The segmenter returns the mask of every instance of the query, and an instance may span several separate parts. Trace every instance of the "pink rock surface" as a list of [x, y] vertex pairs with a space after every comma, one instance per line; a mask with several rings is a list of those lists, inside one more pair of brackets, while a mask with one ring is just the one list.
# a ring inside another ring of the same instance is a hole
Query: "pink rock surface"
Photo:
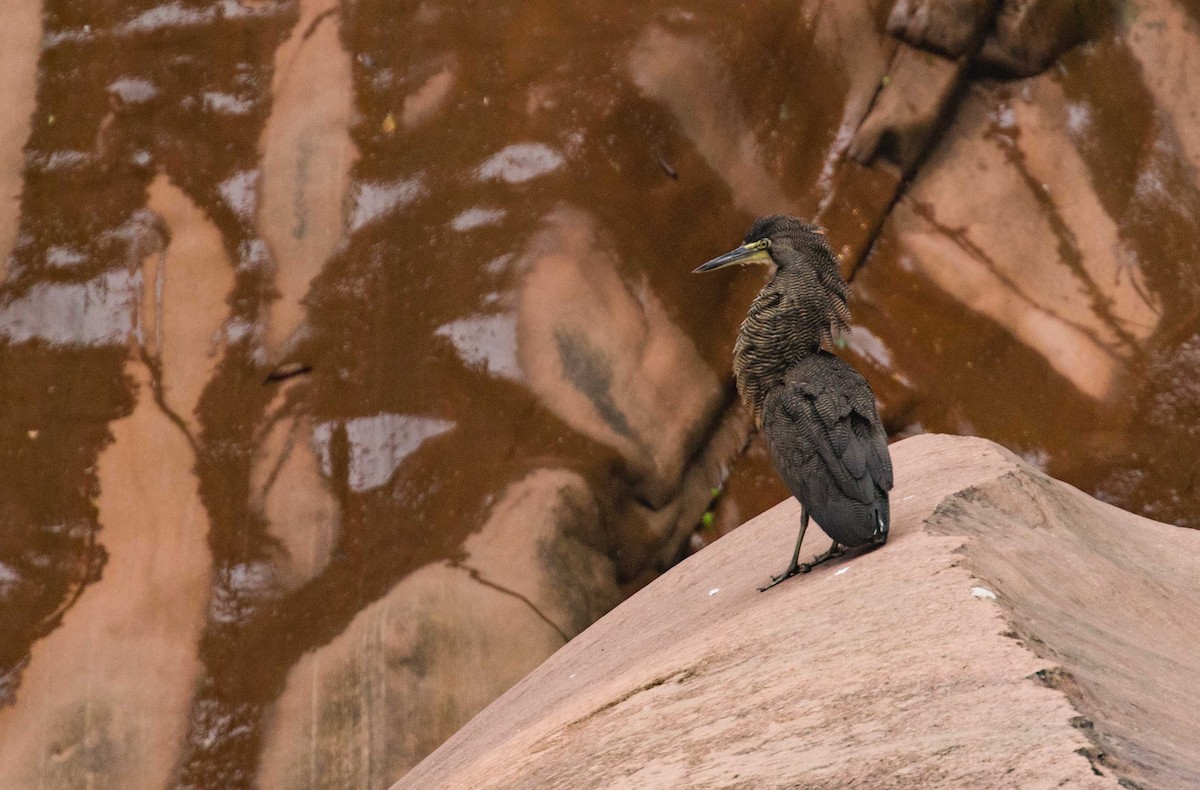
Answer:
[[6, 97], [7, 110], [0, 122], [0, 188], [7, 199], [0, 200], [0, 280], [6, 273], [18, 222], [19, 204], [15, 197], [19, 195], [21, 169], [24, 161], [23, 146], [28, 136], [36, 89], [36, 55], [41, 31], [40, 4], [31, 0], [18, 0], [5, 6], [5, 22], [0, 28], [0, 50], [3, 54], [5, 67], [0, 74], [0, 96]]
[[[393, 788], [471, 787], [1116, 787], [1120, 777], [1148, 786], [1188, 786], [1200, 779], [1200, 741], [1196, 707], [1200, 661], [1190, 640], [1200, 626], [1200, 535], [1127, 514], [1037, 472], [1007, 451], [983, 439], [923, 435], [892, 446], [897, 470], [891, 542], [881, 550], [838, 560], [763, 594], [756, 588], [785, 563], [797, 523], [798, 505], [789, 499], [676, 567], [587, 630], [489, 707]], [[820, 539], [806, 546], [806, 553], [826, 548]]]

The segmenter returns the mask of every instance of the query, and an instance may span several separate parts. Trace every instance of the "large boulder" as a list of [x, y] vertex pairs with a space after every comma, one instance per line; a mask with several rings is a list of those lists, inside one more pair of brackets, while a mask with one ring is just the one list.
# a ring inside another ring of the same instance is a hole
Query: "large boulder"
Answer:
[[[798, 504], [789, 499], [673, 569], [579, 636], [493, 704], [393, 788], [621, 786], [758, 787], [1053, 787], [1190, 786], [1200, 780], [1200, 739], [1194, 702], [1200, 695], [1200, 656], [1193, 648], [1200, 622], [1200, 535], [1128, 514], [1052, 479], [987, 440], [926, 434], [893, 445], [897, 484], [893, 494], [892, 539], [878, 551], [844, 557], [762, 594], [756, 588], [785, 563], [798, 522]], [[818, 537], [806, 551], [825, 549], [826, 541]]]

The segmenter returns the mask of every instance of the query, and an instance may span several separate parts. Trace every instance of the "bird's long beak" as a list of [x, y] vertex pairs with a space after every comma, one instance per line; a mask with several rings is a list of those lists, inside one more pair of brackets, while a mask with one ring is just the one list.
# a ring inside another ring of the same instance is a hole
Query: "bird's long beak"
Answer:
[[705, 263], [693, 270], [693, 273], [709, 271], [733, 264], [744, 264], [757, 263], [768, 264], [773, 262], [768, 250], [758, 242], [754, 242], [736, 248]]

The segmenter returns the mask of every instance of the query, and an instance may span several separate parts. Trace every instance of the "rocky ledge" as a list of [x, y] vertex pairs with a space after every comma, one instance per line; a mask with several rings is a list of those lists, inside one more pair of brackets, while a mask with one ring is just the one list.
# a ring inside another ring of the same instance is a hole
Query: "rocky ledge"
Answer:
[[[917, 787], [1200, 787], [1200, 584], [1200, 534], [1132, 516], [1044, 475], [1011, 453], [986, 440], [925, 434], [892, 445], [897, 472], [891, 541], [872, 553], [850, 555], [762, 594], [756, 589], [786, 562], [797, 523], [798, 503], [785, 501], [676, 567], [582, 633], [475, 718], [392, 788], [477, 787]], [[812, 531], [805, 553], [825, 549], [827, 539]]]

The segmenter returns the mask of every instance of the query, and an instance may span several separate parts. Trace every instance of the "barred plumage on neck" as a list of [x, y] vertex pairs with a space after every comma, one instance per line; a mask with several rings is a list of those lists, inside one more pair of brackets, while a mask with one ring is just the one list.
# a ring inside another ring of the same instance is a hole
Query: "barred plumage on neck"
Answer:
[[696, 271], [706, 271], [733, 264], [759, 263], [774, 266], [773, 275], [753, 302], [740, 330], [734, 351], [733, 369], [740, 397], [758, 421], [766, 393], [782, 382], [784, 374], [803, 357], [830, 345], [841, 334], [849, 330], [848, 287], [840, 272], [839, 262], [820, 227], [786, 215], [774, 215], [757, 219], [745, 236], [743, 245], [699, 267]]

